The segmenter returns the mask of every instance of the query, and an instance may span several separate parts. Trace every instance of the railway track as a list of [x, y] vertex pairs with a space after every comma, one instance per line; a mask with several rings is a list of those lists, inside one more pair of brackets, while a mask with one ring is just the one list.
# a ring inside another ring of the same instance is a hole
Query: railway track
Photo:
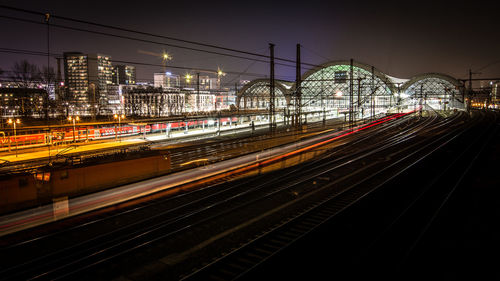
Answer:
[[[424, 158], [420, 154], [421, 150], [430, 149], [435, 150], [434, 145], [440, 145], [437, 140], [427, 144], [419, 150], [414, 151], [394, 162], [380, 169], [372, 171], [368, 176], [353, 182], [352, 177], [370, 167], [362, 165], [354, 172], [322, 187], [326, 189], [339, 184], [344, 179], [351, 182], [345, 188], [327, 195], [312, 204], [300, 212], [293, 215], [244, 244], [230, 253], [222, 256], [209, 264], [182, 278], [182, 280], [226, 280], [245, 279], [246, 275], [273, 256], [290, 246], [295, 242], [334, 218], [340, 213], [368, 194], [376, 190], [406, 170], [394, 169], [396, 165], [408, 160], [415, 156], [421, 157], [418, 161]], [[405, 154], [405, 152], [394, 152], [389, 156], [398, 158], [396, 154]], [[378, 178], [387, 179], [379, 183], [374, 179]], [[419, 141], [412, 146], [418, 146], [424, 143]], [[443, 141], [447, 137], [443, 136], [439, 139]], [[322, 173], [322, 177], [327, 176]]]
[[[58, 250], [46, 245], [45, 251], [39, 251], [39, 257], [32, 259], [14, 259], [5, 262], [12, 265], [1, 272], [2, 278], [41, 279], [55, 279], [90, 275], [110, 277], [109, 266], [116, 269], [119, 264], [133, 263], [137, 256], [132, 254], [142, 249], [158, 246], [163, 249], [171, 248], [171, 255], [162, 254], [162, 266], [169, 269], [182, 263], [186, 264], [181, 270], [170, 273], [172, 278], [186, 273], [186, 269], [194, 263], [191, 256], [179, 254], [184, 248], [193, 249], [207, 241], [204, 237], [218, 237], [217, 242], [228, 236], [235, 236], [240, 229], [234, 229], [234, 225], [241, 225], [250, 222], [265, 221], [263, 228], [269, 231], [253, 233], [254, 238], [248, 241], [248, 232], [240, 238], [234, 238], [241, 246], [206, 266], [195, 274], [184, 276], [188, 279], [203, 276], [204, 272], [210, 272], [209, 276], [217, 276], [218, 272], [224, 272], [229, 270], [214, 270], [220, 265], [229, 264], [241, 268], [240, 273], [229, 277], [235, 277], [267, 259], [264, 254], [258, 263], [244, 264], [226, 261], [251, 246], [255, 245], [295, 222], [299, 226], [273, 240], [282, 241], [274, 251], [267, 250], [269, 257], [305, 234], [321, 222], [344, 209], [368, 191], [354, 191], [361, 182], [349, 183], [356, 174], [366, 173], [379, 174], [385, 172], [375, 165], [388, 161], [386, 151], [406, 147], [402, 152], [391, 155], [392, 159], [399, 158], [403, 162], [410, 149], [415, 149], [429, 140], [421, 135], [439, 133], [445, 127], [455, 126], [464, 116], [442, 120], [435, 116], [414, 123], [408, 119], [397, 120], [371, 131], [366, 131], [335, 149], [331, 148], [319, 159], [300, 166], [273, 173], [270, 181], [266, 174], [256, 178], [240, 180], [230, 184], [215, 185], [168, 199], [157, 200], [133, 209], [133, 211], [96, 221], [90, 233], [94, 233], [100, 225], [119, 225], [112, 230], [98, 236], [84, 238], [81, 234], [88, 225], [80, 226], [54, 234], [19, 243], [2, 249], [4, 256], [15, 253], [32, 252], [42, 244], [72, 235], [82, 242], [75, 244], [69, 239], [65, 242], [58, 241]], [[291, 217], [276, 216], [285, 210], [295, 214]], [[365, 164], [368, 158], [379, 159], [371, 164]], [[204, 236], [197, 239], [190, 239], [202, 232]], [[335, 202], [328, 209], [325, 202]], [[415, 142], [408, 146], [410, 140]], [[288, 181], [293, 176], [293, 182]], [[332, 193], [325, 197], [325, 193]], [[300, 218], [305, 219], [299, 223]]]
[[[212, 133], [199, 136], [188, 136], [181, 138], [169, 139], [147, 143], [131, 144], [126, 146], [76, 154], [70, 152], [76, 145], [69, 145], [60, 151], [66, 152], [58, 156], [29, 159], [13, 163], [6, 161], [0, 163], [0, 175], [33, 171], [40, 167], [46, 166], [50, 161], [52, 164], [59, 163], [71, 163], [73, 158], [77, 159], [78, 161], [96, 155], [111, 155], [114, 153], [126, 151], [133, 152], [151, 148], [156, 149], [172, 149], [172, 167], [176, 171], [188, 169], [201, 164], [214, 162], [257, 150], [265, 149], [273, 145], [273, 142], [266, 143], [270, 140], [277, 137], [283, 142], [290, 142], [285, 139], [295, 135], [299, 139], [303, 133], [281, 127], [278, 128], [277, 134], [269, 135], [266, 126], [262, 126], [266, 129], [258, 128], [255, 132], [251, 132], [236, 134], [234, 131], [226, 132], [222, 135], [214, 137]], [[321, 131], [325, 127], [322, 122], [314, 122], [309, 125], [309, 132]], [[50, 149], [46, 146], [39, 148], [21, 149], [25, 152], [34, 152], [42, 150], [48, 151]], [[330, 126], [339, 126], [340, 122], [337, 120], [328, 120], [325, 125]], [[206, 159], [204, 163], [199, 162], [195, 162], [191, 165], [182, 165], [187, 162], [198, 159]], [[246, 152], [236, 149], [243, 146], [246, 148]], [[103, 143], [106, 141], [100, 140], [91, 143]]]
[[[78, 249], [85, 251], [91, 250], [97, 247], [103, 247], [109, 243], [110, 237], [116, 236], [119, 231], [126, 234], [126, 237], [118, 235], [122, 240], [127, 238], [137, 233], [137, 231], [130, 232], [132, 228], [137, 228], [141, 231], [147, 231], [154, 228], [154, 219], [158, 220], [164, 224], [166, 220], [178, 219], [182, 212], [179, 214], [178, 210], [183, 208], [186, 209], [192, 205], [197, 204], [202, 200], [207, 203], [201, 206], [201, 210], [207, 205], [214, 204], [211, 198], [222, 194], [225, 196], [231, 196], [230, 190], [236, 190], [238, 196], [241, 196], [241, 192], [250, 181], [242, 183], [235, 187], [230, 186], [215, 193], [209, 196], [205, 194], [205, 190], [197, 191], [171, 199], [163, 200], [132, 209], [135, 212], [146, 207], [152, 207], [172, 203], [173, 205], [168, 209], [153, 216], [146, 220], [137, 222], [122, 228], [113, 230], [104, 235], [92, 238], [84, 243], [80, 243], [76, 245], [72, 245], [72, 243], [68, 243], [69, 246], [62, 251], [54, 252], [50, 249], [50, 255], [42, 255], [37, 259], [33, 260], [29, 265], [30, 270], [36, 268], [35, 263], [42, 260], [51, 259], [55, 255], [61, 255], [66, 258], [68, 254], [78, 252]], [[52, 239], [56, 236], [66, 236], [69, 230], [64, 230], [59, 233], [53, 234], [47, 236], [35, 238], [33, 241]], [[114, 217], [108, 217], [106, 223], [115, 225], [117, 221], [113, 221]], [[19, 250], [16, 245], [12, 245], [8, 248], [14, 251]], [[103, 220], [100, 219], [93, 222], [104, 224]], [[183, 205], [175, 205], [179, 202], [188, 202]], [[187, 217], [197, 212], [183, 214]], [[287, 177], [290, 174], [284, 174], [281, 178]], [[80, 231], [77, 227], [71, 231]], [[160, 217], [167, 214], [169, 218]], [[18, 245], [26, 245], [26, 241]], [[223, 200], [220, 197], [215, 200]], [[88, 248], [89, 245], [93, 245], [93, 247]], [[31, 251], [28, 248], [24, 251]], [[201, 197], [201, 199], [196, 198]]]
[[[442, 271], [441, 263], [453, 266], [448, 262], [434, 259], [430, 256], [419, 253], [419, 245], [429, 231], [435, 224], [450, 198], [461, 184], [479, 154], [485, 153], [484, 149], [498, 130], [498, 116], [482, 117], [476, 119], [463, 130], [451, 131], [449, 136], [434, 141], [433, 148], [409, 163], [405, 169], [386, 177], [373, 188], [374, 181], [367, 180], [372, 187], [363, 186], [363, 183], [354, 183], [347, 193], [333, 200], [328, 199], [304, 213], [265, 233], [237, 249], [189, 275], [185, 276], [182, 280], [254, 280], [263, 276], [267, 278], [312, 278], [329, 274], [333, 277], [359, 280], [378, 277], [393, 280], [420, 280]], [[468, 260], [470, 278], [477, 275], [486, 276], [483, 272], [474, 272], [474, 261]], [[317, 249], [322, 246], [333, 252], [307, 250], [303, 248]], [[483, 128], [477, 129], [478, 123], [487, 123]], [[308, 245], [300, 244], [300, 239], [307, 240]], [[422, 174], [425, 170], [426, 179], [422, 181]], [[373, 190], [367, 194], [362, 188]], [[426, 173], [425, 168], [436, 171]], [[361, 192], [362, 196], [356, 196], [354, 192]], [[437, 263], [430, 266], [429, 259]], [[354, 197], [346, 199], [349, 195], [349, 191]], [[313, 242], [320, 237], [324, 240]], [[317, 234], [322, 231], [330, 234]], [[303, 239], [307, 235], [313, 238]], [[297, 252], [299, 248], [304, 252]], [[327, 257], [327, 261], [321, 261]]]

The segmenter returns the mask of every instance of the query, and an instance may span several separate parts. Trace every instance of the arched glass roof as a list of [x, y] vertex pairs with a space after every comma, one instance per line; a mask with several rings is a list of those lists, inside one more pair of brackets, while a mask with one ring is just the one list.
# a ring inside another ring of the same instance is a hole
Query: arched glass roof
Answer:
[[[461, 83], [453, 77], [444, 74], [432, 73], [417, 75], [410, 79], [401, 79], [389, 76], [369, 65], [354, 61], [351, 66], [351, 61], [332, 61], [312, 69], [303, 74], [300, 86], [301, 98], [301, 107], [305, 110], [328, 109], [345, 109], [352, 106], [358, 111], [363, 112], [367, 107], [375, 105], [380, 110], [394, 106], [400, 98], [406, 98], [415, 99], [421, 91], [423, 95], [447, 98], [449, 102], [461, 102], [460, 95]], [[269, 79], [257, 79], [244, 86], [238, 95], [238, 104], [247, 108], [256, 107], [261, 108], [269, 105]], [[276, 98], [275, 107], [294, 107], [295, 102], [296, 85], [292, 82], [276, 80], [275, 94]], [[353, 104], [350, 104], [351, 92]]]
[[[264, 108], [268, 106], [270, 98], [270, 83], [268, 79], [256, 79], [247, 84], [239, 91], [238, 96], [238, 104], [243, 108]], [[294, 82], [280, 81], [282, 80], [275, 80], [275, 95], [276, 99], [275, 104], [276, 107], [285, 107], [289, 104], [290, 96], [290, 89]]]
[[434, 104], [433, 108], [444, 104], [448, 104], [453, 107], [463, 107], [463, 101], [460, 89], [463, 87], [459, 81], [452, 77], [447, 75], [436, 73], [428, 73], [415, 76], [404, 84], [402, 87], [402, 93], [405, 98], [409, 98], [415, 100], [423, 100], [428, 101], [431, 106]]
[[462, 86], [459, 81], [452, 77], [443, 74], [433, 73], [428, 73], [415, 76], [405, 83], [402, 87], [402, 91], [409, 96], [413, 96], [420, 93], [430, 95], [440, 95], [451, 92], [458, 94], [460, 89]]
[[317, 100], [320, 99], [322, 104], [328, 107], [347, 107], [350, 98], [351, 88], [352, 86], [353, 102], [359, 107], [364, 107], [368, 105], [372, 97], [385, 98], [384, 104], [392, 104], [389, 100], [394, 92], [392, 84], [386, 76], [376, 69], [358, 62], [352, 64], [352, 80], [350, 62], [346, 61], [329, 62], [304, 74], [301, 84], [302, 102], [305, 106], [317, 104]]

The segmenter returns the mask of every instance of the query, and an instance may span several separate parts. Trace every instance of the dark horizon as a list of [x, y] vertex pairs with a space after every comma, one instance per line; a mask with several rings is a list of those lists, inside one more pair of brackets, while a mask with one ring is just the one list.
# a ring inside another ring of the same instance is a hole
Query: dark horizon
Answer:
[[[275, 57], [295, 60], [296, 43], [302, 45], [302, 62], [318, 65], [335, 60], [354, 60], [371, 65], [388, 75], [399, 78], [409, 78], [415, 75], [431, 72], [443, 73], [459, 79], [467, 79], [469, 69], [480, 74], [475, 74], [474, 78], [500, 78], [500, 58], [498, 29], [500, 25], [494, 14], [495, 7], [477, 2], [471, 3], [427, 3], [421, 1], [414, 5], [395, 3], [324, 3], [320, 1], [312, 1], [299, 5], [287, 2], [274, 2], [254, 1], [250, 3], [219, 2], [215, 5], [205, 2], [143, 3], [130, 6], [124, 3], [116, 3], [92, 1], [69, 3], [65, 1], [26, 1], [22, 3], [14, 1], [0, 1], [4, 5], [115, 26], [266, 55], [270, 54], [268, 43], [275, 43]], [[113, 60], [138, 62], [161, 65], [161, 58], [148, 54], [166, 51], [174, 57], [167, 65], [201, 69], [215, 69], [220, 68], [224, 71], [243, 72], [265, 76], [269, 74], [268, 64], [198, 52], [153, 44], [51, 27], [50, 32], [50, 53], [62, 53], [68, 51], [77, 51], [85, 53], [101, 53], [111, 56]], [[12, 20], [0, 17], [0, 24], [13, 28], [2, 28], [3, 48], [47, 52], [47, 33], [46, 26]], [[0, 69], [10, 70], [15, 62], [24, 58], [43, 67], [48, 63], [45, 56], [31, 56], [1, 52]], [[153, 72], [163, 71], [161, 66], [137, 66], [137, 81], [151, 81]], [[295, 80], [295, 68], [276, 65], [276, 79]], [[101, 29], [51, 18], [51, 23], [66, 25], [123, 35], [129, 34], [108, 29]], [[19, 17], [44, 22], [41, 18], [0, 8], [0, 16]], [[135, 37], [204, 49], [208, 48], [143, 36], [133, 35]], [[225, 83], [234, 83], [239, 77], [226, 77]], [[183, 75], [188, 71], [171, 69], [175, 73]], [[260, 78], [255, 75], [247, 75], [244, 79]], [[308, 66], [302, 66], [302, 74], [308, 70]], [[55, 68], [55, 59], [51, 59], [50, 64]], [[228, 53], [215, 49], [209, 49], [214, 51]]]

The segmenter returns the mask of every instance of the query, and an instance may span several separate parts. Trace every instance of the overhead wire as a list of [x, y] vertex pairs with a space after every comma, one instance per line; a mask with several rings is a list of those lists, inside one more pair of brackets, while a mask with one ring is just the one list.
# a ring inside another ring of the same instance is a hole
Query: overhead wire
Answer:
[[332, 59], [323, 55], [318, 52], [317, 52], [310, 48], [306, 47], [303, 45], [300, 46], [305, 50], [308, 51], [313, 54], [319, 57], [328, 61], [332, 61]]
[[[229, 54], [212, 51], [176, 45], [169, 43], [160, 42], [121, 35], [113, 34], [105, 32], [97, 31], [74, 27], [65, 26], [53, 23], [49, 26], [53, 27], [83, 32], [90, 33], [107, 36], [118, 38], [125, 39], [147, 43], [184, 49], [194, 51], [209, 53], [224, 56], [247, 60], [258, 61], [264, 63], [270, 63], [264, 60], [252, 58]], [[1, 15], [0, 14], [0, 18], [4, 18], [36, 24], [42, 25], [46, 25], [46, 23], [40, 22], [34, 20], [24, 19], [9, 16]], [[294, 67], [289, 65], [283, 64], [279, 64], [285, 66]]]
[[[157, 66], [164, 67], [164, 65], [153, 64], [149, 63], [135, 62], [120, 60], [113, 59], [114, 62], [127, 63], [138, 65], [147, 66]], [[269, 63], [266, 61], [238, 56], [207, 51], [208, 52], [221, 55], [225, 55], [238, 58], [242, 58], [250, 60], [256, 62], [254, 61]], [[24, 21], [37, 24], [45, 24], [43, 23], [31, 20], [20, 19], [7, 16], [0, 15], [0, 18], [6, 18]], [[169, 68], [179, 69], [186, 70], [190, 70], [194, 68], [190, 67], [184, 67], [180, 66], [168, 65]], [[32, 53], [25, 53], [27, 54], [34, 55], [47, 56], [47, 52], [27, 51]], [[142, 39], [126, 38], [128, 39], [135, 40], [152, 43], [163, 45], [165, 44]], [[266, 77], [266, 75], [261, 74], [257, 74], [245, 73], [249, 76], [260, 77]], [[224, 71], [228, 74], [239, 75], [241, 72], [231, 71]], [[216, 72], [219, 70], [205, 69], [198, 68], [199, 70], [209, 72]], [[108, 34], [102, 34], [117, 37], [124, 38], [123, 36]], [[61, 56], [64, 54], [57, 54], [51, 53], [51, 55], [57, 56]], [[276, 63], [279, 65], [291, 67], [292, 66], [284, 64]], [[51, 24], [51, 27], [55, 26], [60, 27], [59, 25]], [[93, 31], [80, 30], [88, 32], [96, 33]], [[8, 50], [0, 51], [3, 52], [8, 52]], [[22, 54], [22, 51], [17, 52]], [[67, 28], [66, 26], [61, 28]], [[5, 47], [1, 49], [6, 49]], [[198, 51], [203, 51], [202, 49]], [[286, 76], [282, 76], [283, 78]]]
[[[85, 20], [78, 19], [50, 14], [50, 18], [56, 18], [68, 21], [76, 22], [99, 27], [111, 29], [133, 33], [144, 35], [186, 43], [196, 45], [239, 53], [260, 57], [266, 58], [270, 59], [270, 56], [252, 52], [230, 48], [225, 47], [217, 45], [204, 43], [182, 39], [172, 37], [168, 36], [155, 34], [148, 32], [140, 31], [116, 26], [93, 22]], [[0, 8], [2, 8], [16, 11], [45, 17], [47, 13], [36, 11], [19, 8], [14, 7], [0, 4]], [[274, 59], [286, 62], [295, 63], [295, 61], [293, 60], [278, 57], [274, 57]], [[320, 67], [320, 65], [312, 64], [303, 62], [302, 64], [315, 67]], [[187, 47], [178, 47], [181, 48], [189, 48]]]
[[[129, 32], [171, 40], [213, 48], [242, 53], [244, 54], [266, 58], [271, 58], [266, 55], [219, 46], [181, 39], [134, 30], [108, 25], [61, 16], [53, 15], [51, 13], [51, 18], [58, 18], [63, 20], [76, 22], [106, 28]], [[50, 26], [59, 28], [72, 30], [125, 39], [160, 45], [167, 46], [201, 52], [211, 53], [217, 55], [249, 60], [256, 62], [270, 63], [268, 61], [229, 54], [194, 48], [149, 40], [127, 36], [92, 30], [62, 25], [51, 23]], [[10, 16], [0, 15], [1, 18], [26, 22], [41, 25], [45, 25], [48, 23], [33, 20]], [[0, 5], [1, 8], [42, 16], [46, 15], [45, 13], [17, 8], [4, 5]], [[146, 66], [163, 66], [165, 65], [160, 65], [136, 62], [132, 62], [113, 60], [114, 61]], [[189, 70], [193, 68], [168, 65], [169, 68]], [[244, 73], [249, 76], [262, 77], [267, 77], [267, 75], [247, 73], [245, 69]], [[41, 55], [48, 56], [47, 52], [33, 52], [29, 55]], [[275, 60], [279, 60], [296, 63], [292, 60], [275, 57]], [[288, 67], [294, 67], [296, 66], [280, 63], [275, 63], [276, 65]], [[236, 75], [241, 75], [241, 72], [227, 71], [225, 73]], [[284, 80], [289, 80], [294, 78], [284, 75], [280, 77]], [[318, 67], [318, 65], [303, 63], [301, 64], [311, 66], [311, 68]], [[21, 51], [11, 51], [14, 53], [24, 53]], [[214, 70], [205, 70], [209, 72]]]
[[[36, 51], [26, 50], [7, 48], [0, 48], [0, 52], [9, 53], [25, 54], [29, 55], [40, 56], [47, 56], [47, 52], [42, 52]], [[117, 63], [137, 65], [146, 66], [153, 66], [164, 67], [165, 65], [161, 64], [148, 63], [142, 62], [123, 60], [112, 59], [111, 61]], [[193, 70], [193, 68], [173, 65], [166, 65], [166, 67], [169, 68], [187, 70]], [[266, 75], [255, 73], [244, 73], [249, 76], [260, 77], [266, 77]], [[224, 73], [235, 75], [240, 75], [243, 73], [236, 71], [224, 71]], [[196, 68], [200, 71], [211, 72], [218, 72], [214, 69], [208, 69]], [[50, 53], [51, 56], [56, 57], [62, 57], [64, 54], [56, 53]], [[90, 57], [87, 59], [96, 59]]]

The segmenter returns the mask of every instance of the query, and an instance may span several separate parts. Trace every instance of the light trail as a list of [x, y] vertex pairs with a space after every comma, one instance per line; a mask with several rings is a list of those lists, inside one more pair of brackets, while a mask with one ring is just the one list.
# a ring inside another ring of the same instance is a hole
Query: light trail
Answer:
[[293, 156], [332, 142], [338, 139], [415, 112], [412, 111], [389, 116], [342, 131], [320, 136], [307, 140], [298, 142], [281, 147], [269, 149], [263, 152], [259, 152], [212, 164], [131, 184], [74, 198], [68, 200], [68, 215], [62, 216], [54, 210], [52, 204], [7, 215], [0, 217], [0, 236], [47, 223], [63, 218], [74, 216], [152, 194], [163, 190], [213, 177], [230, 175], [247, 171]]

